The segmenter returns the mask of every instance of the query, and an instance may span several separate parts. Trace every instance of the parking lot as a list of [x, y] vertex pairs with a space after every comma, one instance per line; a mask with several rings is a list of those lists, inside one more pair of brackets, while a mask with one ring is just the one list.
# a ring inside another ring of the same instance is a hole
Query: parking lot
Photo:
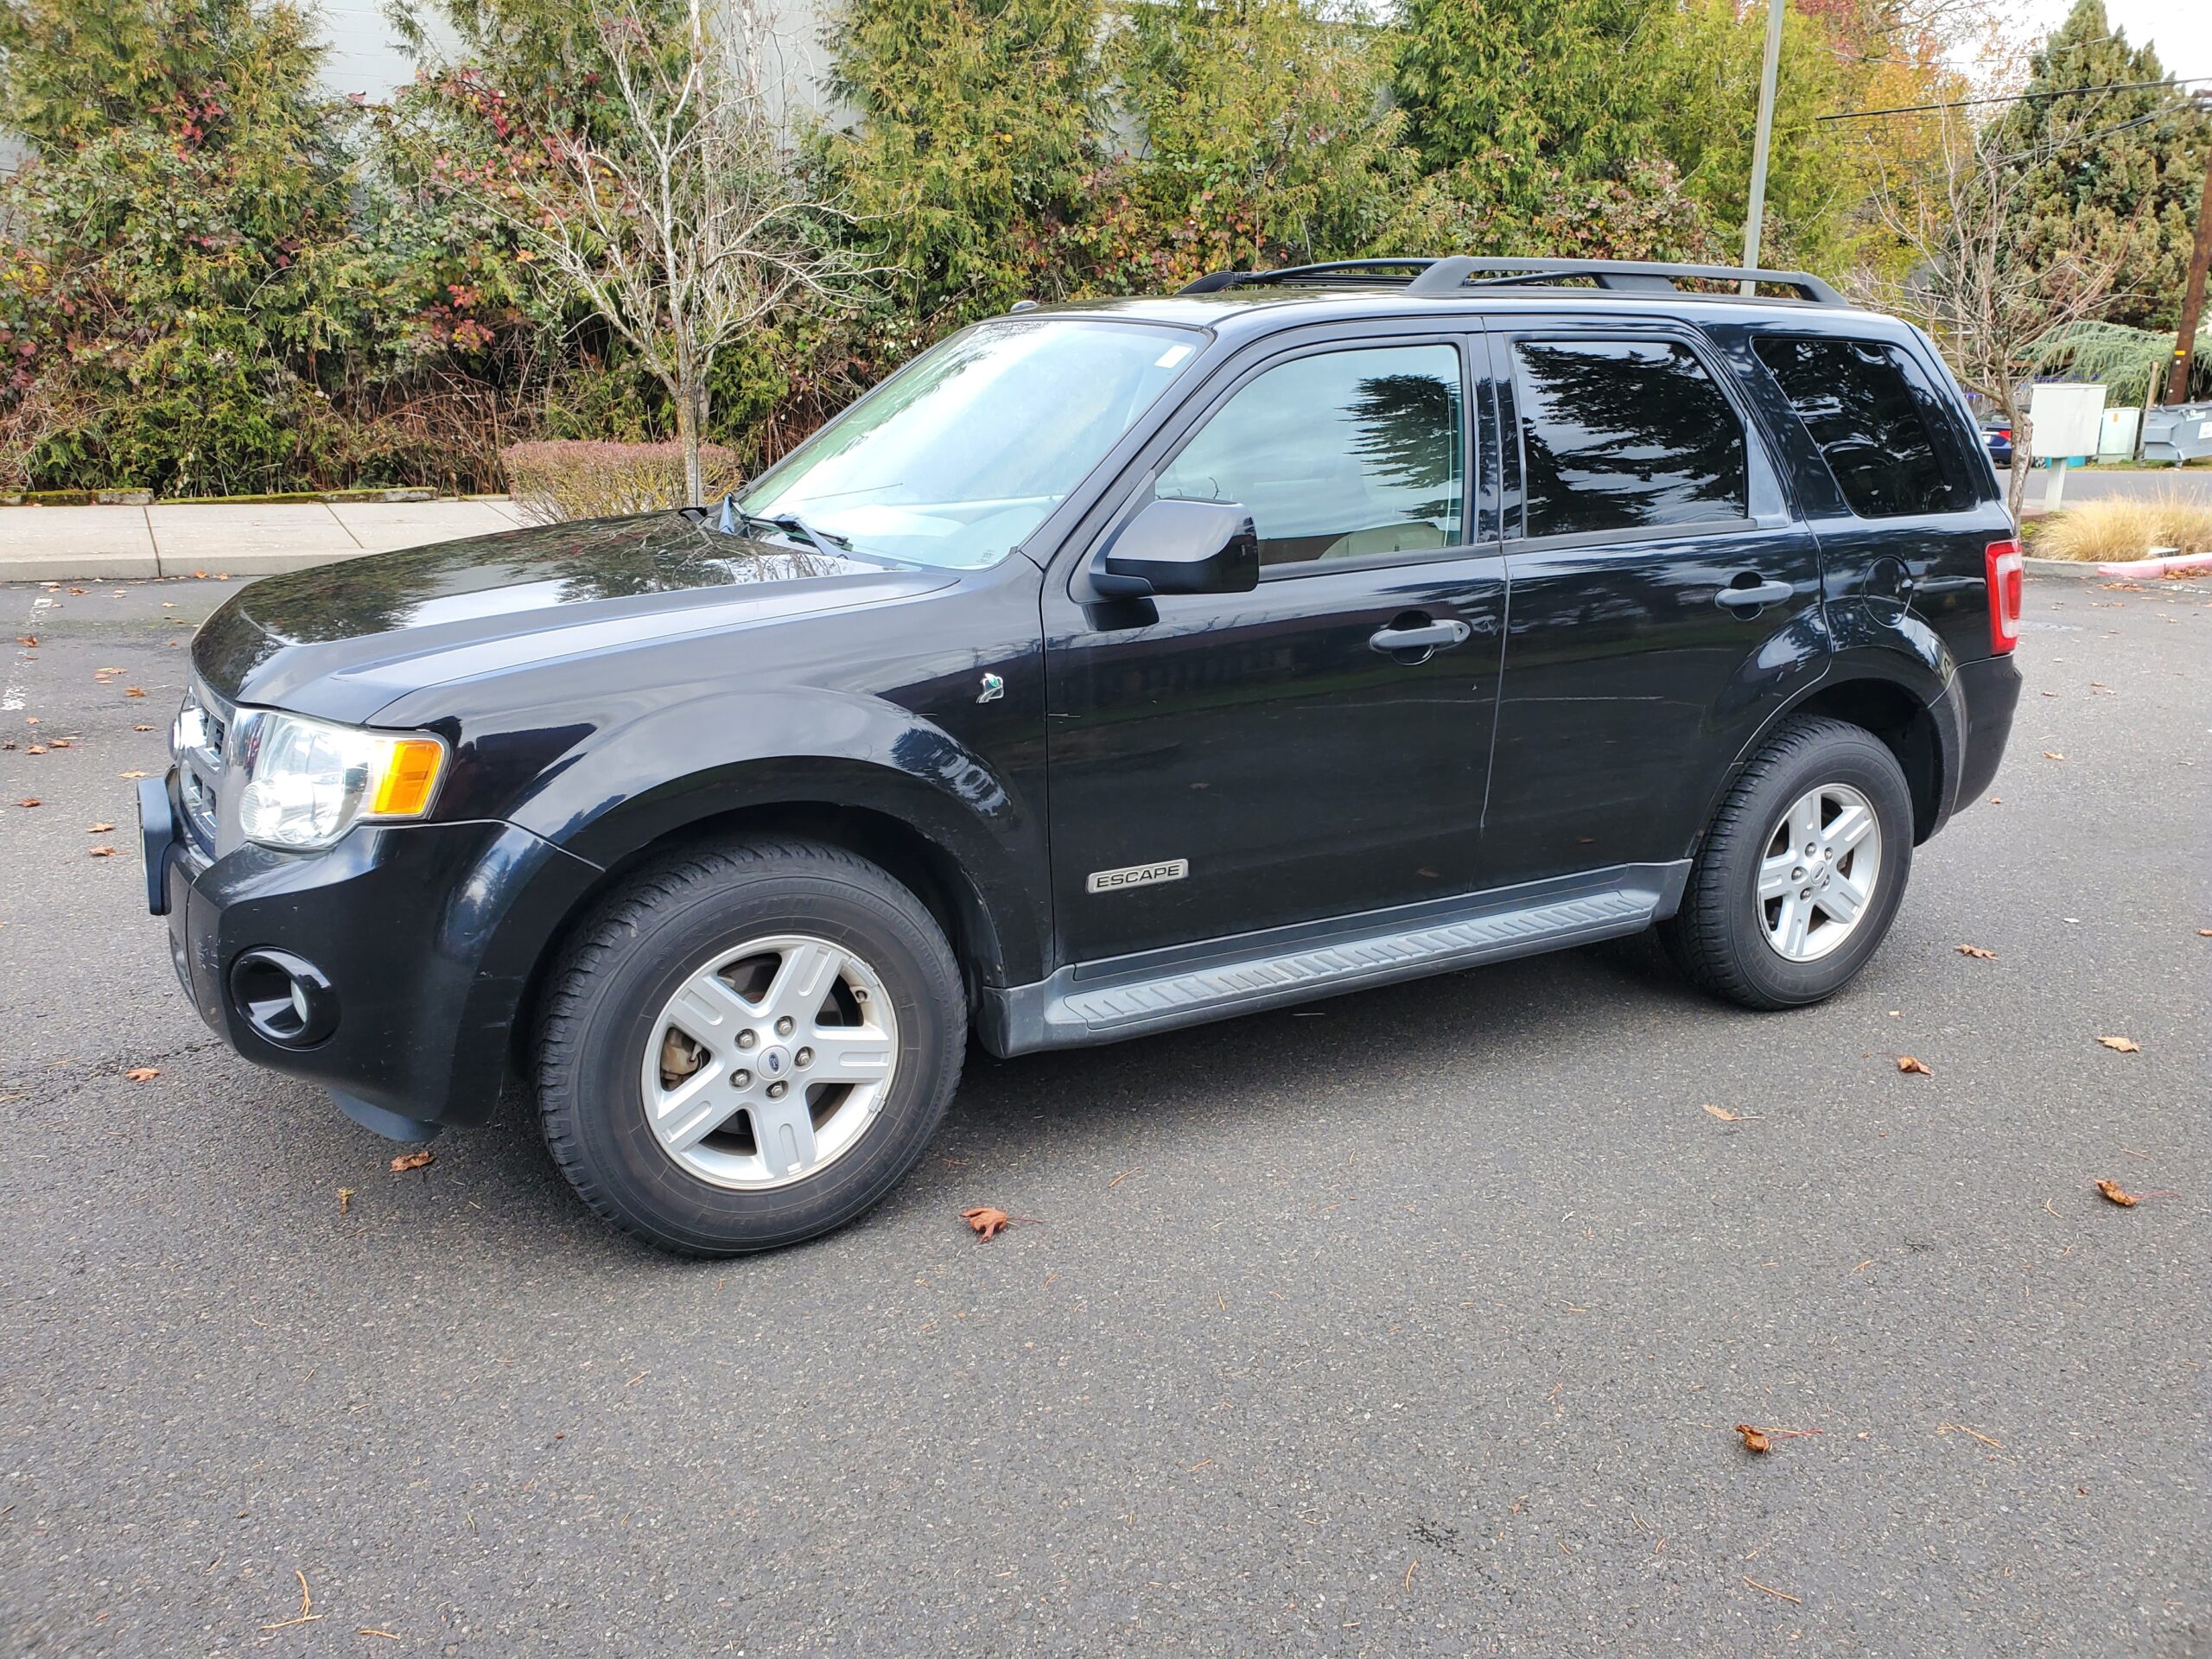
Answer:
[[[1892, 938], [1856, 987], [1818, 1010], [1754, 1016], [1700, 998], [1641, 940], [1471, 972], [1109, 1049], [971, 1065], [946, 1128], [909, 1182], [861, 1224], [805, 1248], [722, 1264], [659, 1258], [597, 1224], [554, 1172], [521, 1099], [410, 1173], [313, 1090], [232, 1058], [178, 993], [137, 868], [130, 779], [161, 767], [190, 627], [236, 584], [193, 580], [9, 588], [0, 715], [0, 1115], [10, 1154], [0, 1166], [0, 1647], [13, 1654], [2200, 1654], [2212, 1649], [2212, 1016], [2211, 582], [2030, 582], [2020, 721], [1994, 790], [1922, 850]], [[959, 1220], [976, 1204], [1020, 1218], [988, 1243]], [[2144, 1196], [2128, 1209], [2098, 1196], [2100, 1177]]]

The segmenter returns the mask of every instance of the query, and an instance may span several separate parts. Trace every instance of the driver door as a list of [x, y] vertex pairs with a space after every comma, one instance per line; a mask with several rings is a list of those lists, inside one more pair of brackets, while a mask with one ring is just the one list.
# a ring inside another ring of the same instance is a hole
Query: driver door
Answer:
[[1250, 513], [1260, 537], [1261, 581], [1252, 593], [1160, 596], [1132, 604], [1084, 604], [1061, 582], [1097, 550], [1088, 542], [1047, 587], [1046, 659], [1052, 876], [1061, 962], [1089, 962], [1455, 895], [1475, 887], [1499, 666], [1504, 589], [1491, 482], [1474, 487], [1471, 410], [1484, 395], [1459, 335], [1399, 335], [1286, 348], [1278, 341], [1229, 368], [1147, 453], [1114, 522], [1156, 498], [1237, 502]]

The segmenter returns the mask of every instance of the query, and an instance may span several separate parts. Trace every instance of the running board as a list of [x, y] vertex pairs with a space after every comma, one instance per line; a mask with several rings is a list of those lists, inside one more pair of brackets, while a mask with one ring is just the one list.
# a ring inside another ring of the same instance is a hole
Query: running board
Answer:
[[1476, 895], [1061, 969], [1042, 982], [1009, 988], [986, 988], [977, 1014], [978, 1036], [999, 1056], [1109, 1041], [1640, 931], [1675, 909], [1691, 868], [1682, 862], [1627, 866]]

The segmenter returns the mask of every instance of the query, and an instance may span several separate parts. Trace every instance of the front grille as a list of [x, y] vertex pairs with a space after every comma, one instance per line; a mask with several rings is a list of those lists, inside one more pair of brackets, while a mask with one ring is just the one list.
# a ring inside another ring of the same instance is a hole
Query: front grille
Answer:
[[227, 741], [235, 712], [204, 687], [194, 683], [188, 694], [181, 725], [187, 736], [176, 749], [180, 803], [189, 834], [203, 855], [213, 856], [219, 816], [219, 790], [227, 760]]

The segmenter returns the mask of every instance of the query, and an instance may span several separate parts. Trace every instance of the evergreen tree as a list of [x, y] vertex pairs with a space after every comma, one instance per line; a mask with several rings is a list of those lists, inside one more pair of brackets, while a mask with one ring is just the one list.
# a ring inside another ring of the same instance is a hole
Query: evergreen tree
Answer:
[[[2169, 86], [2020, 101], [2006, 113], [1999, 129], [2003, 146], [2029, 169], [2014, 221], [2022, 256], [2032, 264], [2045, 264], [2068, 253], [2119, 262], [2121, 286], [2106, 315], [2114, 322], [2170, 331], [2176, 326], [2212, 130], [2179, 89]], [[2027, 92], [2118, 86], [2162, 79], [2165, 73], [2153, 48], [2132, 47], [2108, 19], [2102, 0], [2080, 0], [2034, 57]]]
[[833, 200], [856, 218], [863, 257], [887, 268], [895, 298], [894, 349], [1028, 296], [1052, 297], [1058, 278], [1049, 256], [1057, 231], [1079, 211], [1079, 183], [1096, 160], [1103, 105], [1099, 0], [850, 0], [827, 31], [832, 92], [854, 116], [849, 126], [817, 134], [814, 152]]
[[1407, 137], [1429, 174], [1474, 168], [1493, 199], [1513, 208], [1534, 212], [1555, 183], [1608, 176], [1630, 160], [1651, 156], [1648, 127], [1656, 92], [1648, 73], [1652, 49], [1671, 19], [1671, 0], [1406, 0], [1398, 14], [1392, 74], [1395, 100], [1407, 117]]

